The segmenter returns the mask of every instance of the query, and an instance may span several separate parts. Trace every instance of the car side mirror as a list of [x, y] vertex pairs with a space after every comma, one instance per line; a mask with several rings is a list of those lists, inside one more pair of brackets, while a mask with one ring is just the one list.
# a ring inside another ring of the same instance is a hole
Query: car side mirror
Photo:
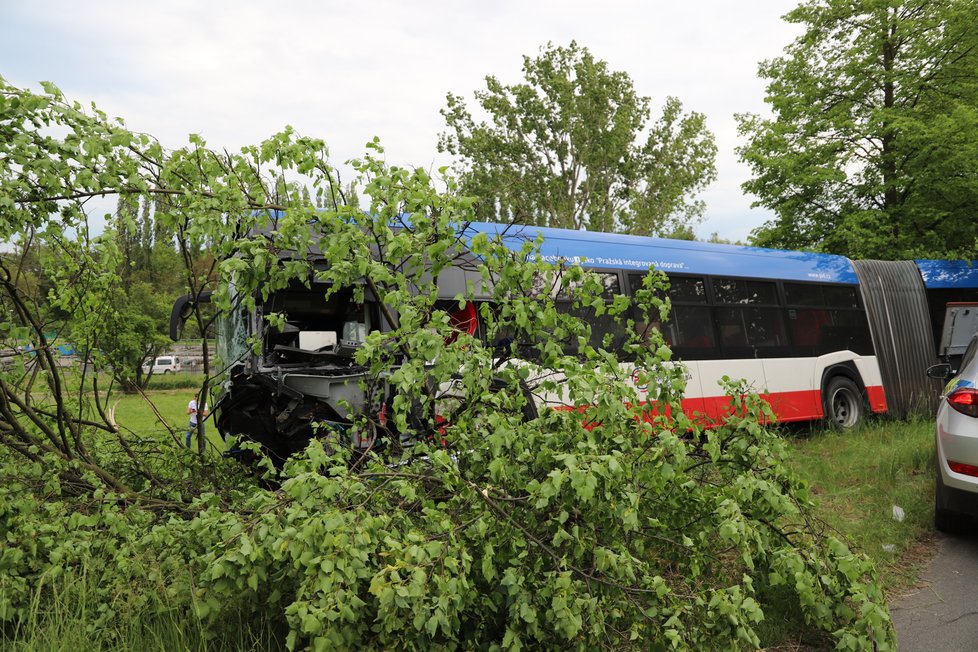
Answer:
[[951, 364], [943, 363], [931, 366], [926, 371], [927, 377], [940, 380], [946, 380], [950, 378], [952, 374]]

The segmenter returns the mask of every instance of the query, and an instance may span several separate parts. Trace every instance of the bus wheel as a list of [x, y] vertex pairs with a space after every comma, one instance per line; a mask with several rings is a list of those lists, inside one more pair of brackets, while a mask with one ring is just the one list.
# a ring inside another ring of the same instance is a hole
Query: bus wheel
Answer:
[[826, 419], [831, 427], [839, 429], [849, 429], [858, 426], [863, 420], [865, 416], [865, 405], [860, 390], [853, 381], [843, 376], [835, 376], [828, 382], [826, 391], [824, 395]]

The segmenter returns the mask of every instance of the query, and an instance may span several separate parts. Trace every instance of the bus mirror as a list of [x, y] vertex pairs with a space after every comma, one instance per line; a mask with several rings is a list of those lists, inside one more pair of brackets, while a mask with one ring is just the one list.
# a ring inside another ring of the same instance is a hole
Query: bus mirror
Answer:
[[179, 338], [179, 332], [180, 328], [193, 313], [196, 307], [197, 303], [210, 303], [212, 292], [207, 291], [195, 296], [191, 294], [183, 295], [176, 300], [171, 311], [169, 330], [170, 339], [176, 342]]

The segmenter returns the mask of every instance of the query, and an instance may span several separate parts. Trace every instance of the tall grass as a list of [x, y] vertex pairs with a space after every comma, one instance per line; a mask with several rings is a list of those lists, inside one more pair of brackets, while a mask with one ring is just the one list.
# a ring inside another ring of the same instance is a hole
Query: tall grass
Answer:
[[154, 374], [149, 380], [148, 390], [179, 389], [184, 389], [199, 390], [202, 385], [204, 377], [203, 373], [181, 373], [171, 374]]
[[[853, 431], [811, 431], [793, 435], [791, 466], [808, 481], [815, 499], [819, 516], [837, 532], [845, 535], [860, 549], [875, 560], [884, 587], [890, 594], [912, 584], [919, 575], [921, 561], [916, 544], [932, 534], [934, 483], [934, 420], [917, 419], [905, 422], [879, 419]], [[905, 514], [902, 522], [894, 518], [894, 506]]]
[[[816, 505], [815, 516], [825, 523], [830, 532], [874, 560], [883, 590], [892, 596], [915, 583], [928, 556], [920, 544], [932, 536], [934, 476], [934, 422], [920, 419], [906, 422], [879, 419], [851, 431], [828, 430], [820, 425], [784, 427], [784, 434], [790, 445], [789, 465], [808, 483]], [[832, 643], [825, 635], [806, 625], [801, 611], [783, 586], [759, 597], [766, 606], [765, 617], [758, 630], [764, 647], [777, 650], [828, 649]], [[903, 522], [893, 518], [894, 505], [904, 512]]]
[[[96, 650], [114, 652], [172, 651], [193, 652], [250, 650], [259, 651], [284, 649], [283, 629], [270, 626], [264, 622], [248, 622], [226, 623], [217, 631], [209, 630], [190, 610], [173, 608], [165, 603], [166, 589], [161, 586], [146, 602], [152, 606], [139, 611], [126, 608], [128, 602], [141, 603], [144, 596], [121, 595], [110, 605], [98, 604], [94, 598], [93, 577], [82, 568], [50, 582], [48, 586], [38, 587], [27, 617], [5, 630], [0, 630], [0, 649], [21, 652], [55, 652]], [[106, 619], [103, 610], [107, 607], [116, 611], [114, 616]]]

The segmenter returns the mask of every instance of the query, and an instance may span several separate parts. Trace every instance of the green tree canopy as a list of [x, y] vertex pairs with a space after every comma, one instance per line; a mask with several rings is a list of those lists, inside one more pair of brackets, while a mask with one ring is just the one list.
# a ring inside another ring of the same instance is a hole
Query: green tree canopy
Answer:
[[978, 9], [976, 0], [893, 0], [809, 0], [786, 15], [786, 21], [804, 26], [804, 31], [779, 58], [760, 64], [760, 75], [768, 81], [767, 93], [773, 117], [740, 116], [740, 130], [749, 140], [738, 152], [753, 170], [753, 178], [742, 187], [757, 197], [756, 204], [774, 210], [777, 216], [754, 232], [756, 244], [795, 248], [811, 248], [850, 256], [893, 257], [973, 255], [978, 231], [978, 85], [978, 35], [973, 28]]
[[458, 156], [462, 190], [479, 199], [477, 214], [483, 219], [565, 228], [661, 235], [689, 225], [703, 216], [704, 204], [693, 197], [714, 179], [716, 147], [701, 113], [685, 112], [679, 99], [668, 97], [660, 115], [650, 126], [650, 98], [638, 95], [627, 73], [613, 70], [575, 42], [566, 47], [547, 45], [536, 58], [524, 57], [522, 84], [504, 85], [495, 76], [486, 76], [486, 89], [474, 93], [479, 108], [488, 115], [488, 122], [477, 122], [462, 97], [450, 93], [443, 113], [449, 129], [439, 138], [439, 150]]

